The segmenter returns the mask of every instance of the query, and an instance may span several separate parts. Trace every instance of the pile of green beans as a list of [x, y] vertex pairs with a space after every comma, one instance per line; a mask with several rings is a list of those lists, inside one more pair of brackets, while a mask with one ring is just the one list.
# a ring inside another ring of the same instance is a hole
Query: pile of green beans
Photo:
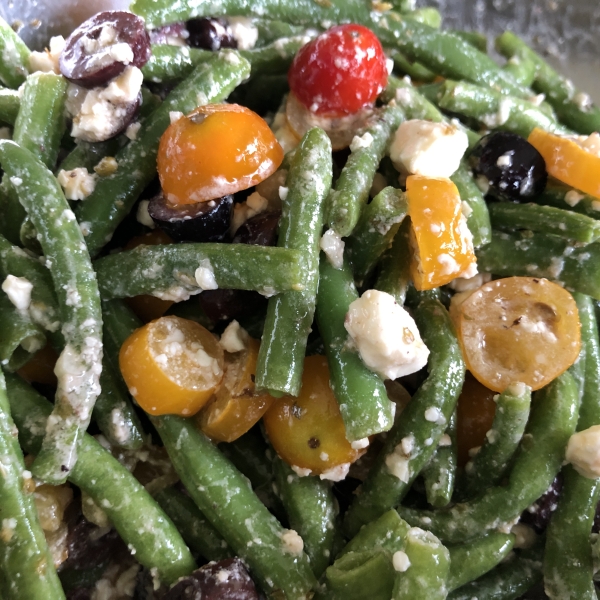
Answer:
[[[487, 38], [475, 32], [443, 31], [438, 10], [414, 7], [412, 1], [371, 2], [367, 0], [214, 0], [134, 0], [130, 8], [153, 28], [198, 17], [246, 17], [258, 32], [255, 48], [215, 51], [156, 43], [142, 71], [145, 82], [137, 136], [74, 144], [67, 133], [68, 82], [60, 73], [29, 73], [30, 51], [6, 22], [0, 27], [0, 122], [11, 135], [0, 141], [0, 280], [13, 276], [31, 283], [30, 306], [22, 310], [0, 291], [0, 597], [9, 600], [60, 600], [66, 598], [34, 505], [34, 484], [74, 486], [101, 508], [134, 557], [162, 591], [205, 561], [242, 557], [262, 594], [277, 600], [515, 599], [541, 582], [550, 599], [596, 599], [594, 555], [590, 535], [600, 495], [600, 480], [587, 478], [563, 460], [570, 435], [600, 424], [600, 200], [552, 180], [529, 204], [489, 203], [465, 157], [453, 176], [481, 272], [495, 277], [546, 277], [574, 293], [583, 343], [577, 362], [537, 392], [516, 380], [495, 397], [495, 416], [482, 444], [465, 465], [459, 464], [461, 394], [466, 368], [449, 301], [454, 292], [449, 286], [418, 293], [408, 273], [413, 250], [404, 181], [387, 155], [397, 130], [404, 121], [418, 119], [454, 125], [467, 136], [469, 152], [490, 129], [528, 136], [535, 127], [560, 135], [589, 134], [600, 128], [600, 111], [518, 37], [507, 31], [494, 41], [506, 63], [502, 66], [487, 53]], [[188, 113], [201, 103], [241, 102], [263, 114], [279, 106], [289, 89], [286, 74], [301, 47], [330, 25], [351, 22], [369, 26], [380, 39], [394, 69], [340, 168], [327, 133], [319, 127], [310, 128], [280, 166], [286, 175], [276, 247], [227, 243], [174, 243], [121, 248], [142, 225], [124, 233], [139, 202], [156, 178], [158, 145], [175, 112]], [[305, 475], [278, 457], [259, 424], [232, 443], [213, 443], [191, 419], [173, 415], [147, 416], [137, 406], [119, 370], [121, 345], [143, 324], [127, 303], [142, 294], [177, 302], [169, 311], [222, 331], [199, 307], [196, 296], [204, 292], [195, 270], [209, 264], [218, 288], [262, 293], [266, 312], [248, 317], [261, 340], [253, 383], [276, 398], [300, 395], [305, 355], [318, 352], [327, 356], [331, 385], [351, 448], [369, 448], [340, 483]], [[404, 380], [408, 402], [395, 398], [395, 388], [366, 366], [344, 323], [351, 304], [370, 288], [388, 293], [412, 314], [430, 354], [426, 369]], [[561, 476], [562, 493], [545, 533], [520, 540], [521, 516]], [[23, 377], [46, 343], [59, 355], [54, 405]], [[166, 483], [144, 487], [126, 461], [146, 455], [152, 443], [162, 446], [172, 469]], [[79, 204], [67, 201], [55, 174], [78, 168], [97, 171], [95, 190]], [[338, 262], [319, 248], [326, 231], [346, 244]], [[117, 168], [109, 174], [100, 169], [102, 159], [115, 159]], [[301, 547], [285, 543], [289, 534]]]

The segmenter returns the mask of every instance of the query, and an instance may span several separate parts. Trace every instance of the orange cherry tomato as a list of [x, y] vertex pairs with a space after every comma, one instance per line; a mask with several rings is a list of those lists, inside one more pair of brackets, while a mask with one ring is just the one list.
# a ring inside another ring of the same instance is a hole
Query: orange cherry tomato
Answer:
[[174, 205], [204, 202], [243, 190], [258, 184], [276, 171], [283, 159], [283, 151], [266, 122], [258, 115], [245, 107], [234, 104], [212, 104], [199, 107], [187, 116], [182, 117], [170, 125], [161, 138], [157, 158], [157, 167], [162, 187], [168, 202]]
[[457, 307], [457, 334], [468, 370], [485, 386], [497, 392], [502, 392], [510, 383], [521, 381], [536, 390], [546, 385], [572, 365], [579, 355], [581, 345], [579, 316], [575, 301], [569, 292], [560, 286], [545, 279], [526, 277], [511, 277], [486, 283], [467, 298]]
[[301, 390], [298, 397], [284, 397], [276, 401], [267, 412], [263, 418], [267, 434], [274, 448], [281, 458], [289, 464], [302, 469], [308, 469], [312, 475], [319, 475], [338, 467], [356, 461], [365, 451], [353, 449], [346, 437], [345, 427], [335, 398], [330, 386], [329, 371], [326, 358], [322, 356], [310, 356], [305, 359]]
[[[148, 294], [146, 294], [124, 299], [125, 301], [136, 315], [145, 323], [163, 316], [168, 309], [173, 305], [173, 301], [164, 300]], [[125, 250], [130, 250], [141, 245], [161, 245], [174, 243], [172, 239], [160, 229], [156, 229], [143, 235], [137, 236], [131, 239], [124, 247]]]
[[33, 355], [27, 363], [17, 370], [17, 373], [23, 378], [29, 382], [33, 382], [47, 385], [56, 386], [57, 380], [54, 370], [58, 355], [50, 345], [46, 343], [46, 346]]
[[120, 351], [119, 362], [121, 371], [131, 393], [142, 408], [151, 415], [174, 414], [189, 416], [195, 414], [203, 407], [220, 385], [224, 372], [224, 360], [223, 351], [214, 335], [197, 323], [174, 316], [167, 316], [151, 322], [134, 332], [125, 342]]
[[495, 392], [487, 388], [477, 381], [468, 371], [457, 403], [457, 442], [458, 464], [463, 467], [470, 459], [469, 452], [472, 448], [480, 447], [483, 443], [487, 432], [491, 429], [496, 409], [496, 404], [494, 400]]
[[225, 353], [225, 377], [213, 400], [198, 413], [196, 420], [200, 429], [211, 438], [220, 442], [231, 442], [239, 438], [258, 422], [269, 408], [275, 399], [267, 393], [256, 393], [254, 379], [260, 342], [250, 338], [246, 348], [238, 353]]
[[408, 214], [411, 218], [414, 249], [410, 270], [413, 283], [418, 290], [428, 290], [448, 283], [476, 264], [476, 260], [471, 236], [462, 213], [462, 205], [460, 195], [454, 183], [448, 179], [437, 179], [412, 175], [407, 178], [406, 187], [406, 194], [408, 205]]
[[571, 139], [557, 135], [535, 128], [528, 137], [528, 141], [538, 150], [544, 159], [548, 173], [557, 179], [588, 194], [600, 198], [600, 156], [585, 149]]

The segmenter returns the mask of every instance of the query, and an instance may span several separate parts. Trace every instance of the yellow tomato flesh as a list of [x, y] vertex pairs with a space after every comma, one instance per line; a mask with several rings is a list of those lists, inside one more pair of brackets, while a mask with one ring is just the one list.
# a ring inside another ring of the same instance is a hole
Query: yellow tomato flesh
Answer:
[[191, 416], [200, 410], [216, 390], [222, 381], [224, 370], [223, 350], [214, 336], [202, 326], [192, 321], [170, 315], [151, 322], [136, 331], [126, 340], [121, 349], [119, 359], [121, 371], [131, 393], [142, 408], [151, 415], [173, 414]]
[[570, 293], [560, 286], [545, 279], [522, 277], [511, 277], [486, 283], [463, 301], [454, 312], [457, 332], [467, 367], [482, 384], [495, 391], [502, 392], [511, 382], [522, 381], [534, 390], [543, 387], [571, 366], [580, 353], [580, 325], [576, 303]]
[[329, 372], [326, 358], [322, 356], [310, 356], [305, 359], [301, 390], [298, 397], [284, 397], [276, 401], [267, 412], [263, 419], [268, 437], [279, 456], [290, 465], [303, 469], [309, 469], [312, 475], [320, 475], [332, 469], [356, 461], [365, 451], [353, 449], [346, 437], [346, 432], [336, 399], [330, 387]]
[[199, 107], [189, 114], [180, 118], [169, 126], [161, 138], [157, 158], [158, 173], [167, 201], [173, 205], [190, 204], [207, 201], [240, 191], [256, 185], [276, 171], [283, 159], [283, 151], [267, 124], [259, 115], [244, 107], [233, 104], [213, 104]]

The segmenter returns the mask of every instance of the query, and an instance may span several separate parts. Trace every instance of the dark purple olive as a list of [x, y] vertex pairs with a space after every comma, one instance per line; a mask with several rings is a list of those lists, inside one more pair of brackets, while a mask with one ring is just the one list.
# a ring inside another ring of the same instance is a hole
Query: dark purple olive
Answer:
[[227, 239], [233, 210], [233, 196], [229, 195], [205, 202], [183, 205], [175, 207], [167, 203], [162, 193], [149, 200], [148, 211], [153, 221], [171, 237], [176, 241], [203, 242], [220, 242]]
[[150, 41], [143, 19], [129, 12], [123, 11], [104, 11], [95, 15], [77, 27], [67, 39], [59, 60], [60, 70], [63, 76], [73, 83], [88, 88], [101, 86], [120, 74], [129, 65], [141, 68], [151, 56]]
[[237, 557], [216, 562], [212, 562], [196, 570], [189, 576], [182, 578], [172, 586], [168, 592], [163, 596], [163, 600], [259, 600], [259, 596], [255, 586], [243, 562]]
[[534, 527], [538, 533], [543, 532], [549, 524], [552, 513], [556, 510], [563, 485], [562, 478], [559, 474], [554, 480], [552, 484], [548, 490], [522, 514], [521, 521]]
[[244, 290], [220, 289], [214, 290], [205, 290], [198, 296], [199, 302], [203, 311], [210, 320], [215, 324], [221, 321], [228, 321], [257, 313], [262, 308], [266, 305], [267, 299], [256, 292]]
[[188, 44], [193, 47], [216, 51], [222, 48], [237, 48], [237, 42], [233, 35], [228, 23], [224, 19], [218, 18], [204, 18], [190, 19], [186, 24], [187, 29], [189, 33]]
[[274, 246], [277, 241], [277, 232], [281, 214], [278, 210], [277, 212], [264, 212], [254, 216], [243, 223], [237, 230], [233, 239], [233, 243], [240, 243], [265, 246]]
[[481, 138], [472, 151], [469, 159], [475, 175], [484, 177], [490, 185], [489, 193], [500, 198], [517, 202], [524, 201], [541, 193], [545, 188], [548, 176], [544, 160], [540, 153], [524, 138], [516, 134], [508, 132], [493, 132]]
[[188, 34], [185, 23], [183, 22], [177, 22], [179, 23], [168, 24], [152, 30], [149, 33], [151, 44], [180, 45], [181, 42], [187, 42]]

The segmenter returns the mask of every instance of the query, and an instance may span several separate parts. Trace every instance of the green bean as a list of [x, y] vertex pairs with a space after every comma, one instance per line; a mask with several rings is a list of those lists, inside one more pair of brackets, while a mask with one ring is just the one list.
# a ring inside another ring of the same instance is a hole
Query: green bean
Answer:
[[336, 535], [336, 519], [338, 511], [337, 502], [334, 498], [330, 483], [315, 477], [299, 477], [280, 457], [274, 457], [274, 467], [277, 490], [285, 508], [290, 527], [299, 533], [304, 543], [304, 549], [310, 560], [310, 564], [314, 574], [318, 578], [322, 575], [330, 563]]
[[258, 29], [258, 37], [256, 47], [262, 47], [283, 38], [288, 38], [301, 36], [307, 33], [306, 27], [292, 24], [286, 21], [266, 19], [262, 18], [253, 19], [253, 25]]
[[324, 597], [331, 600], [362, 600], [366, 598], [370, 600], [389, 600], [393, 589], [395, 571], [393, 567], [390, 554], [380, 549], [375, 550], [371, 549], [361, 552], [351, 552], [338, 559], [325, 573], [325, 583], [326, 591]]
[[[592, 555], [589, 540], [600, 492], [600, 484], [597, 479], [589, 479], [576, 472], [570, 464], [563, 468], [563, 486], [557, 509], [553, 514], [547, 531], [546, 546], [544, 557], [544, 577], [546, 592], [550, 598], [561, 598], [570, 597], [584, 600], [595, 598]], [[582, 400], [577, 428], [580, 431], [600, 423], [600, 403], [598, 393], [600, 382], [600, 346], [598, 336], [598, 325], [594, 311], [594, 304], [590, 298], [576, 293], [576, 297], [582, 329], [582, 340], [585, 350], [585, 376]]]
[[[412, 527], [407, 534], [404, 553], [409, 561], [406, 570], [400, 570], [396, 575], [392, 598], [394, 600], [411, 600], [417, 598], [425, 598], [432, 600], [444, 600], [447, 596], [447, 581], [450, 568], [450, 556], [447, 548], [431, 533], [418, 528]], [[401, 565], [402, 569], [407, 565]]]
[[583, 246], [572, 246], [565, 240], [556, 236], [538, 233], [501, 233], [493, 231], [491, 243], [478, 249], [476, 253], [479, 270], [499, 276], [523, 276], [544, 277], [562, 283], [568, 289], [592, 296], [593, 298], [600, 299], [600, 244], [596, 243]]
[[287, 74], [278, 74], [270, 75], [264, 74], [253, 78], [246, 84], [237, 89], [243, 94], [243, 99], [242, 104], [253, 110], [259, 114], [265, 114], [269, 112], [277, 112], [281, 104], [283, 98], [289, 91], [289, 86], [287, 78]]
[[[157, 83], [167, 83], [182, 79], [189, 75], [198, 64], [205, 62], [215, 55], [212, 51], [195, 48], [175, 46], [161, 44], [152, 46], [152, 55], [149, 61], [142, 68], [145, 80]], [[297, 51], [310, 40], [310, 35], [298, 35], [291, 37], [278, 39], [267, 46], [250, 50], [240, 50], [239, 54], [245, 58], [250, 63], [252, 77], [262, 74], [286, 73]]]
[[290, 290], [302, 290], [306, 282], [299, 250], [242, 244], [203, 243], [197, 244], [141, 245], [131, 250], [106, 256], [95, 261], [99, 290], [104, 299], [130, 297], [142, 294], [151, 294], [160, 298], [175, 300], [184, 300], [203, 291], [194, 274], [201, 268], [212, 273], [218, 287], [237, 289], [256, 290], [268, 296]]
[[564, 450], [576, 424], [579, 401], [576, 385], [571, 375], [567, 371], [536, 394], [532, 412], [525, 434], [515, 455], [506, 486], [491, 487], [474, 500], [435, 512], [414, 510], [403, 507], [398, 508], [400, 516], [411, 524], [431, 530], [441, 539], [450, 543], [459, 543], [475, 537], [490, 530], [505, 527], [512, 522], [531, 504], [547, 490], [559, 470], [564, 458]]
[[57, 174], [61, 170], [68, 171], [77, 168], [85, 168], [91, 173], [96, 165], [104, 158], [110, 156], [114, 156], [124, 144], [127, 139], [125, 136], [118, 136], [102, 142], [91, 143], [83, 141], [79, 141], [76, 147], [66, 156], [57, 169]]
[[527, 57], [523, 56], [513, 55], [503, 66], [503, 70], [508, 73], [523, 86], [531, 87], [535, 79], [537, 70], [535, 62]]
[[144, 325], [141, 321], [122, 300], [117, 299], [109, 301], [102, 301], [103, 325], [103, 336], [106, 354], [109, 361], [115, 370], [119, 370], [119, 353], [122, 345], [129, 336], [137, 329]]
[[392, 187], [386, 187], [374, 197], [372, 201], [364, 207], [356, 226], [346, 242], [346, 247], [355, 278], [360, 286], [371, 272], [381, 256], [390, 246], [407, 212], [407, 204], [405, 195], [402, 191]]
[[404, 305], [406, 294], [410, 281], [410, 275], [409, 271], [410, 263], [410, 255], [409, 234], [411, 225], [409, 219], [404, 220], [394, 238], [391, 246], [383, 255], [381, 259], [379, 273], [376, 281], [374, 285], [375, 289], [386, 292], [393, 296], [396, 301], [400, 306]]
[[510, 57], [515, 56], [533, 62], [536, 68], [535, 80], [533, 86], [537, 92], [545, 94], [548, 102], [552, 105], [561, 121], [579, 133], [588, 135], [600, 128], [600, 109], [593, 104], [587, 94], [578, 93], [570, 80], [556, 72], [545, 60], [512, 32], [506, 31], [495, 40], [496, 48], [505, 56]]
[[190, 76], [179, 84], [153, 113], [145, 119], [135, 139], [117, 153], [115, 157], [118, 167], [117, 172], [99, 179], [94, 190], [86, 200], [76, 208], [78, 222], [89, 224], [86, 242], [91, 255], [96, 255], [110, 238], [118, 225], [130, 211], [139, 195], [155, 176], [157, 151], [160, 137], [170, 123], [169, 112], [174, 111], [189, 112], [199, 104], [218, 102], [226, 98], [237, 85], [249, 75], [250, 65], [236, 53], [229, 51], [218, 54], [196, 67]]
[[530, 550], [522, 552], [517, 556], [516, 554], [482, 577], [463, 586], [448, 595], [448, 600], [472, 600], [476, 598], [480, 600], [515, 600], [524, 594], [542, 579], [542, 562], [543, 548], [535, 547]]
[[15, 371], [28, 362], [32, 355], [46, 345], [46, 338], [40, 326], [33, 323], [27, 311], [17, 309], [9, 299], [7, 295], [2, 292], [0, 296], [0, 362], [8, 371]]
[[446, 506], [451, 500], [456, 479], [457, 463], [456, 430], [456, 409], [452, 414], [449, 420], [447, 429], [442, 439], [446, 445], [439, 444], [429, 464], [424, 468], [423, 473], [427, 499], [428, 503], [434, 507], [439, 508]]
[[465, 474], [463, 490], [466, 497], [472, 497], [486, 489], [500, 482], [523, 436], [529, 415], [531, 402], [531, 389], [527, 385], [516, 382], [508, 386], [496, 399], [496, 410], [494, 419], [491, 429], [486, 433], [486, 437], [479, 451], [465, 467]]
[[335, 269], [323, 255], [320, 264], [320, 278], [317, 302], [317, 321], [320, 333], [324, 343], [330, 372], [330, 385], [339, 404], [346, 431], [346, 438], [352, 442], [365, 439], [372, 435], [386, 431], [392, 427], [394, 419], [394, 404], [388, 399], [383, 380], [364, 364], [357, 351], [346, 343], [348, 336], [344, 323], [346, 314], [351, 303], [358, 298], [351, 271], [347, 263], [340, 269]]
[[433, 7], [422, 7], [406, 12], [402, 16], [403, 18], [427, 25], [435, 29], [440, 29], [442, 22], [442, 16], [439, 10]]
[[[169, 583], [182, 576], [189, 574], [195, 567], [194, 561], [179, 534], [171, 522], [133, 475], [87, 433], [82, 440], [77, 463], [68, 475], [70, 481], [92, 497], [96, 504], [104, 510], [120, 535], [140, 563], [149, 569], [156, 568], [160, 577]], [[19, 430], [19, 440], [25, 451], [36, 454], [40, 448], [46, 421], [53, 406], [17, 376], [6, 374], [8, 395], [15, 422]]]
[[4, 19], [0, 18], [0, 80], [9, 87], [14, 88], [18, 88], [23, 82], [28, 72], [30, 51], [26, 45]]
[[296, 536], [284, 530], [247, 485], [247, 481], [205, 436], [197, 430], [192, 421], [173, 416], [164, 416], [151, 418], [160, 435], [175, 469], [196, 504], [237, 555], [246, 560], [262, 587], [271, 595], [293, 599], [309, 597], [310, 591], [316, 584], [308, 559], [299, 547], [293, 543]]
[[20, 97], [19, 92], [11, 89], [0, 87], [0, 120], [10, 126], [14, 126], [20, 106]]
[[472, 234], [474, 247], [478, 248], [487, 244], [491, 241], [491, 228], [490, 217], [487, 204], [483, 194], [474, 181], [472, 174], [465, 162], [462, 162], [460, 167], [451, 177], [451, 179], [458, 189], [463, 205], [463, 213], [467, 220], [467, 225]]
[[360, 143], [354, 147], [355, 139], [351, 145], [351, 153], [336, 183], [335, 188], [329, 199], [327, 220], [329, 227], [342, 237], [350, 235], [358, 222], [362, 210], [368, 198], [374, 175], [392, 136], [404, 118], [404, 113], [399, 107], [391, 105], [384, 109], [366, 128], [360, 139]]
[[488, 41], [487, 35], [483, 33], [475, 31], [457, 30], [454, 33], [468, 43], [476, 48], [483, 53], [487, 53]]
[[491, 532], [485, 535], [465, 544], [448, 547], [450, 555], [450, 569], [447, 586], [450, 592], [478, 578], [488, 572], [506, 558], [513, 548], [515, 539], [515, 535], [496, 532]]
[[394, 64], [394, 70], [408, 76], [412, 79], [419, 82], [431, 82], [436, 78], [436, 74], [417, 62], [410, 61], [406, 56], [396, 49], [391, 49], [387, 53], [391, 59], [392, 57]]
[[533, 129], [537, 127], [558, 134], [567, 134], [571, 132], [559, 124], [542, 110], [531, 102], [517, 97], [507, 95], [494, 89], [461, 81], [446, 80], [441, 86], [440, 92], [437, 103], [441, 109], [464, 115], [477, 120], [484, 126], [509, 131], [527, 138]]
[[172, 487], [160, 490], [154, 497], [157, 502], [173, 522], [192, 551], [196, 552], [209, 561], [218, 561], [234, 555], [223, 538], [197, 507], [191, 498]]
[[[428, 367], [429, 375], [426, 381], [422, 384], [400, 416], [387, 438], [383, 449], [362, 486], [360, 495], [356, 496], [345, 517], [345, 529], [350, 534], [356, 533], [361, 525], [379, 516], [397, 504], [408, 491], [414, 480], [431, 458], [454, 410], [463, 382], [465, 369], [460, 350], [447, 311], [438, 300], [424, 299], [416, 309], [415, 318], [424, 342], [431, 350]], [[435, 418], [429, 421], [425, 416], [426, 411], [431, 419], [434, 412]]]
[[93, 406], [99, 391], [99, 364], [102, 354], [100, 301], [95, 277], [79, 226], [53, 174], [28, 151], [11, 142], [3, 141], [0, 145], [0, 162], [40, 235], [40, 241], [47, 257], [46, 263], [52, 275], [58, 299], [66, 344], [58, 363], [59, 378], [56, 407], [48, 427], [43, 446], [32, 466], [32, 472], [42, 480], [57, 483], [65, 481], [68, 473], [75, 464], [79, 442], [89, 423]]
[[39, 523], [32, 492], [34, 485], [29, 474], [25, 469], [22, 452], [17, 442], [15, 427], [7, 397], [5, 381], [0, 371], [0, 454], [2, 458], [2, 477], [0, 481], [0, 506], [2, 506], [2, 524], [0, 550], [0, 578], [2, 582], [3, 597], [7, 600], [25, 598], [33, 600], [60, 600], [65, 598], [43, 531]]
[[548, 183], [544, 191], [533, 199], [537, 204], [554, 207], [575, 212], [596, 219], [600, 219], [600, 200], [596, 197], [585, 194], [557, 181], [553, 181]]
[[302, 291], [292, 291], [276, 296], [269, 301], [266, 320], [256, 368], [256, 387], [277, 396], [284, 394], [299, 395], [307, 339], [313, 320], [318, 283], [319, 244], [323, 220], [323, 206], [330, 188], [332, 173], [331, 142], [323, 130], [315, 128], [306, 133], [296, 152], [286, 182], [289, 191], [283, 204], [278, 243], [280, 247], [301, 250], [306, 285]]
[[543, 233], [555, 235], [586, 244], [596, 241], [600, 238], [600, 222], [590, 217], [567, 210], [532, 203], [520, 204], [498, 202], [490, 204], [489, 208], [492, 225], [497, 229], [526, 229]]

